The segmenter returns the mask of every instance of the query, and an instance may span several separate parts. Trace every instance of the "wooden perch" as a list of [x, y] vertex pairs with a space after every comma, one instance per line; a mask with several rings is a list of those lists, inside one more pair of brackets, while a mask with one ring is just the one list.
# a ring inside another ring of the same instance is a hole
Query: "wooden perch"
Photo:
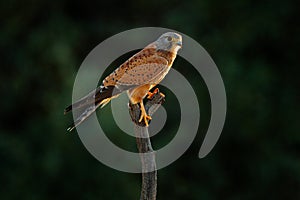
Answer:
[[[157, 188], [157, 172], [156, 167], [155, 154], [152, 148], [151, 141], [149, 136], [148, 127], [147, 128], [144, 121], [139, 122], [140, 115], [141, 113], [140, 108], [138, 104], [131, 104], [129, 101], [129, 111], [131, 118], [134, 123], [134, 128], [138, 150], [140, 154], [142, 165], [142, 186], [140, 200], [156, 200]], [[151, 117], [155, 112], [165, 100], [164, 95], [158, 91], [153, 97], [146, 102], [145, 107], [146, 111]]]

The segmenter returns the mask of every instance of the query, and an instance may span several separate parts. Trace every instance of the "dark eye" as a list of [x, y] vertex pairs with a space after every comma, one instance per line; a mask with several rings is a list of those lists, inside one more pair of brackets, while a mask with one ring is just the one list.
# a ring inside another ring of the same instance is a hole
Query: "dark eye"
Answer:
[[167, 41], [170, 41], [168, 42], [172, 41], [172, 37], [170, 36], [168, 36], [167, 39]]

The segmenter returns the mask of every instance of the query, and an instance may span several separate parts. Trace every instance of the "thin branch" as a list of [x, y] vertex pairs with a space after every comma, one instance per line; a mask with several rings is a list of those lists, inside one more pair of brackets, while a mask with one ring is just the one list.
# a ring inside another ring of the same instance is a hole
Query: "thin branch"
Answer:
[[[140, 113], [140, 108], [138, 104], [133, 104], [129, 103], [129, 111], [131, 118], [134, 123], [134, 128], [138, 150], [140, 154], [142, 165], [142, 186], [140, 200], [156, 200], [157, 188], [157, 172], [156, 167], [155, 154], [152, 148], [151, 141], [149, 135], [148, 128], [143, 121], [139, 123]], [[164, 101], [164, 95], [158, 92], [152, 97], [153, 98], [146, 102], [145, 107], [146, 111], [151, 117]]]

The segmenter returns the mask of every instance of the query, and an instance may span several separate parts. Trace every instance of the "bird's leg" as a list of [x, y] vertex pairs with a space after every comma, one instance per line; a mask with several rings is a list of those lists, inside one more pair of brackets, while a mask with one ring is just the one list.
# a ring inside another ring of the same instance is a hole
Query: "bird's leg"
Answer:
[[140, 123], [143, 119], [146, 125], [147, 127], [148, 125], [148, 120], [149, 120], [153, 119], [148, 115], [147, 114], [143, 103], [143, 99], [140, 103], [141, 115], [139, 121]]
[[149, 99], [153, 99], [151, 98], [160, 90], [157, 88], [152, 92], [149, 91], [148, 94], [147, 98]]

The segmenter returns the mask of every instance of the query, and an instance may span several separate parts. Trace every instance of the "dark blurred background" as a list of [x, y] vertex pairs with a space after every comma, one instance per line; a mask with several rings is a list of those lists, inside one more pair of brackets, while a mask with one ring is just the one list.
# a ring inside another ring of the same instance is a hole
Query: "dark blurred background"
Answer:
[[[78, 69], [82, 61], [93, 48], [105, 39], [124, 30], [147, 26], [158, 26], [177, 30], [190, 36], [199, 42], [210, 54], [218, 66], [225, 84], [228, 100], [228, 109], [226, 123], [220, 139], [211, 153], [203, 159], [198, 159], [197, 155], [209, 123], [210, 111], [210, 103], [207, 89], [200, 75], [191, 76], [195, 71], [182, 70], [196, 89], [202, 111], [199, 133], [187, 152], [174, 163], [158, 172], [158, 199], [201, 199], [205, 200], [224, 199], [300, 199], [300, 170], [299, 97], [299, 60], [300, 46], [299, 1], [287, 0], [242, 1], [200, 0], [183, 1], [179, 0], [169, 1], [119, 1], [118, 0], [87, 2], [65, 0], [44, 2], [35, 0], [25, 1], [10, 0], [0, 3], [1, 104], [0, 137], [0, 199], [138, 199], [140, 194], [141, 178], [140, 174], [129, 174], [117, 171], [105, 166], [92, 157], [83, 146], [76, 132], [67, 135], [66, 128], [72, 119], [71, 115], [63, 116], [63, 108], [71, 102], [73, 83]], [[158, 137], [153, 139], [153, 145], [157, 147], [163, 146], [168, 139]], [[115, 123], [108, 121], [105, 125], [114, 129]], [[179, 70], [180, 57], [173, 66]], [[165, 107], [172, 106], [173, 101], [168, 100]], [[168, 136], [168, 130], [160, 134]]]

